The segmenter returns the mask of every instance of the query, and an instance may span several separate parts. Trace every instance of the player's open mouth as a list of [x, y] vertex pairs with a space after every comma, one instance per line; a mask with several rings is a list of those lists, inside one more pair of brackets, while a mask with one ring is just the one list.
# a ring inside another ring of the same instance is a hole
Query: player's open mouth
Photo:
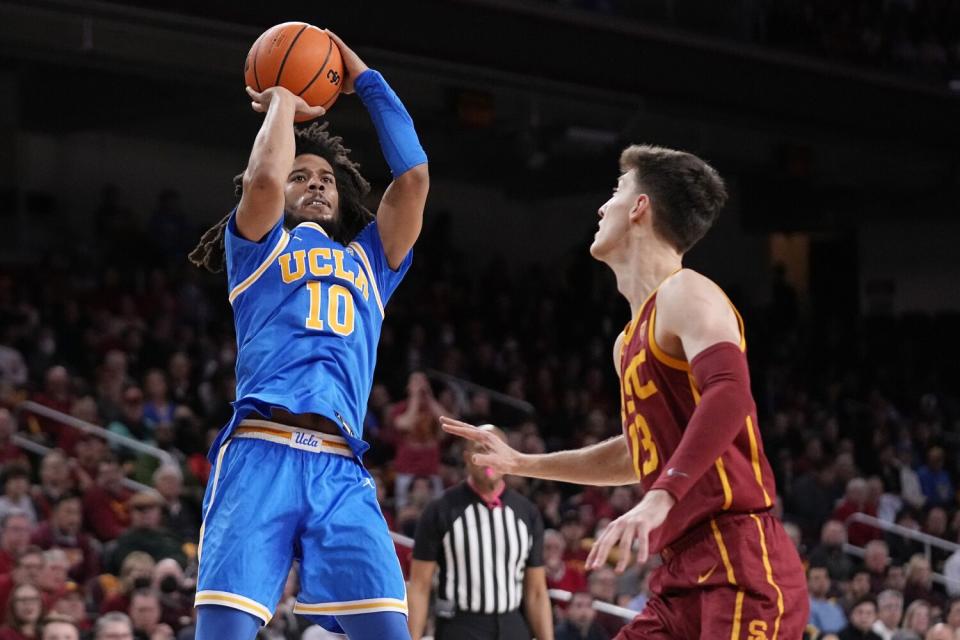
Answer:
[[318, 208], [322, 207], [331, 208], [329, 203], [325, 199], [321, 198], [312, 198], [312, 199], [305, 201], [303, 205], [304, 208]]

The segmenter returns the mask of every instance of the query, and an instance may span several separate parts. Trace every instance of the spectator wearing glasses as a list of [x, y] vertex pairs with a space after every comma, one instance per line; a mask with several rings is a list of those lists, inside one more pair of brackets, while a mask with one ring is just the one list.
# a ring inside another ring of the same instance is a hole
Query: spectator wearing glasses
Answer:
[[7, 606], [6, 615], [6, 623], [0, 630], [0, 640], [33, 640], [37, 638], [40, 620], [43, 614], [43, 605], [41, 593], [37, 587], [29, 584], [21, 584], [14, 588]]

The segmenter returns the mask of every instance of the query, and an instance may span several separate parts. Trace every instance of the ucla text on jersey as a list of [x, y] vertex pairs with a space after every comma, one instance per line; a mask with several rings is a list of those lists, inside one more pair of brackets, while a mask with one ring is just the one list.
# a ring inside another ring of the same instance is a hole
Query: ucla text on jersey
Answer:
[[376, 222], [369, 223], [346, 248], [328, 236], [320, 225], [306, 221], [287, 231], [280, 220], [260, 242], [247, 241], [238, 232], [233, 212], [225, 235], [229, 299], [233, 309], [237, 334], [237, 393], [232, 420], [222, 430], [210, 451], [214, 454], [243, 417], [255, 411], [269, 418], [272, 408], [279, 407], [295, 414], [321, 414], [337, 424], [358, 457], [369, 447], [362, 439], [362, 423], [371, 386], [385, 305], [410, 266], [412, 250], [395, 271], [389, 267]]

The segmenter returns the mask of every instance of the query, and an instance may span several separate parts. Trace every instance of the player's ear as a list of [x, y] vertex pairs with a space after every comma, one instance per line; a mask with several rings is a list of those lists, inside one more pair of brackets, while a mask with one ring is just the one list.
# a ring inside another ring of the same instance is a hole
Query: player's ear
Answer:
[[650, 207], [650, 201], [648, 195], [644, 193], [639, 193], [634, 198], [633, 206], [629, 214], [630, 222], [638, 222], [644, 214], [648, 212]]

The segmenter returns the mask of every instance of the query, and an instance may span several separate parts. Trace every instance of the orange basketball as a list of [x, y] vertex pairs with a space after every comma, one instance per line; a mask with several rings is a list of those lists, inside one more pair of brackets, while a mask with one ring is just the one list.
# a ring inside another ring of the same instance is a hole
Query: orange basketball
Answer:
[[[257, 39], [248, 53], [244, 67], [244, 82], [258, 92], [273, 86], [282, 86], [299, 96], [312, 106], [323, 106], [328, 111], [339, 95], [343, 77], [343, 65], [340, 50], [326, 32], [314, 26], [301, 22], [287, 22], [270, 28]], [[298, 115], [297, 122], [304, 120]]]

